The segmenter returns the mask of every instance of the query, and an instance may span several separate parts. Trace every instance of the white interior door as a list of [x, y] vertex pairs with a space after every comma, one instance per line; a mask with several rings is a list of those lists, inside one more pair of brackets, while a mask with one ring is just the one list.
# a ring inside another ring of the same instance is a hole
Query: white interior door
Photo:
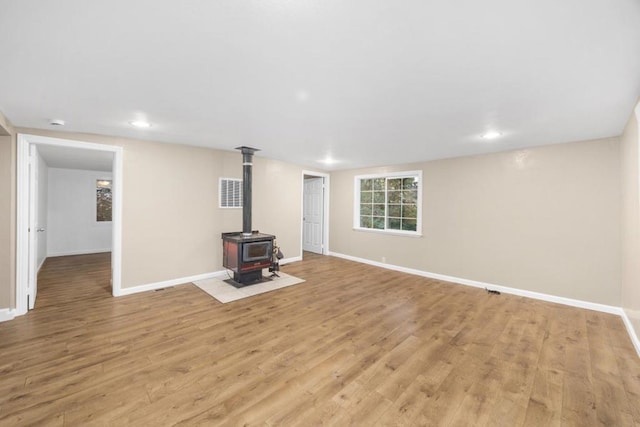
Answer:
[[37, 293], [37, 266], [38, 230], [37, 225], [38, 197], [38, 160], [37, 147], [34, 143], [29, 146], [29, 194], [28, 198], [29, 202], [28, 215], [28, 279], [27, 290], [28, 310], [34, 309]]
[[314, 178], [304, 179], [303, 204], [303, 250], [321, 254], [323, 253], [323, 227], [324, 197], [324, 178]]

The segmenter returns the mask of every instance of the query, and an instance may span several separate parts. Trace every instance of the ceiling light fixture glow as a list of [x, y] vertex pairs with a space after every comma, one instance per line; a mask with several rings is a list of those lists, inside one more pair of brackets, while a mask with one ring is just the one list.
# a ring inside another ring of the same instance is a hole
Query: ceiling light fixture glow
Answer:
[[495, 139], [500, 137], [501, 135], [502, 137], [502, 133], [497, 131], [488, 131], [481, 135], [481, 138], [489, 140]]
[[129, 122], [132, 126], [139, 128], [147, 128], [151, 127], [151, 124], [149, 122], [141, 120], [137, 120]]
[[307, 91], [303, 90], [300, 90], [296, 92], [296, 98], [298, 102], [306, 102], [309, 98], [309, 94]]
[[334, 159], [330, 157], [326, 157], [325, 159], [318, 160], [318, 162], [328, 165], [337, 163], [337, 160]]

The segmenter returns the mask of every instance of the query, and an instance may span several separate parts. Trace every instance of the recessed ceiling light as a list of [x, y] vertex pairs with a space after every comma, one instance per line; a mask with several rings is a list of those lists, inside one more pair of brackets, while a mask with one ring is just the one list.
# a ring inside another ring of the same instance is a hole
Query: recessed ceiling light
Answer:
[[330, 165], [330, 164], [334, 164], [338, 162], [338, 161], [330, 157], [326, 157], [325, 159], [318, 160], [318, 162]]
[[65, 125], [65, 121], [60, 119], [54, 119], [50, 120], [49, 124], [53, 126], [63, 126]]
[[502, 133], [497, 131], [487, 131], [487, 132], [481, 135], [481, 138], [489, 140], [495, 139], [500, 137], [501, 135], [502, 137]]
[[151, 127], [151, 124], [148, 122], [141, 120], [137, 120], [129, 122], [132, 126], [139, 128], [147, 128]]
[[296, 92], [296, 98], [298, 102], [306, 102], [309, 98], [309, 94], [307, 91], [303, 90], [300, 90]]

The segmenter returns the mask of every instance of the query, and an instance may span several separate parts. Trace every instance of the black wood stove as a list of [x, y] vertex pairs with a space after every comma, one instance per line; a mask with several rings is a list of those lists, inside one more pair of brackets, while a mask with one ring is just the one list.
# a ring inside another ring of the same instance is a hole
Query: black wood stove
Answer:
[[223, 247], [223, 266], [234, 272], [233, 283], [236, 288], [262, 282], [262, 270], [271, 266], [273, 255], [274, 235], [266, 234], [256, 231], [252, 231], [252, 158], [257, 149], [243, 146], [237, 148], [243, 153], [243, 227], [242, 232], [232, 232], [222, 233]]

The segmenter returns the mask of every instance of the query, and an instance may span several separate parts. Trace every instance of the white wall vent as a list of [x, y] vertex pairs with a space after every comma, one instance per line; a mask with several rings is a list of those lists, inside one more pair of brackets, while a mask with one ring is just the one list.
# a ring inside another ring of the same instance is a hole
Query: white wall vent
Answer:
[[242, 208], [242, 179], [224, 178], [220, 178], [219, 183], [219, 208]]

